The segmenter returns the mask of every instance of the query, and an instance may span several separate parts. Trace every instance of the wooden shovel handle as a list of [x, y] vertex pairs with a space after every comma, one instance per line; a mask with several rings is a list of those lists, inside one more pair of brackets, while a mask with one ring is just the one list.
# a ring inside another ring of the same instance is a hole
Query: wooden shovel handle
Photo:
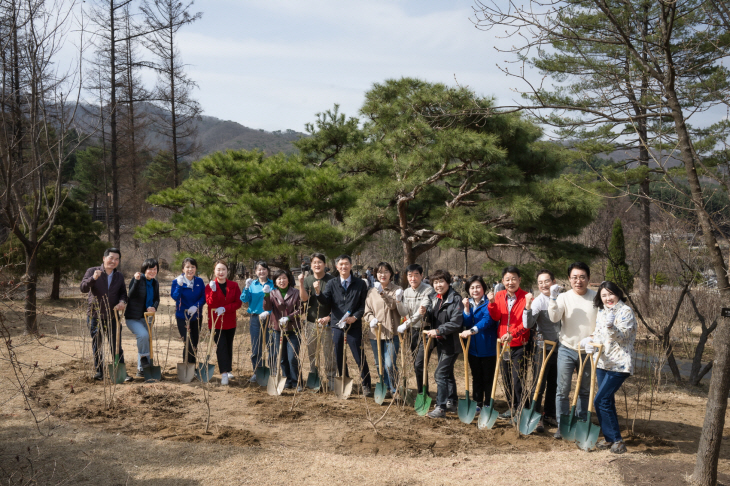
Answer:
[[347, 331], [346, 329], [344, 333], [343, 348], [343, 359], [342, 366], [341, 377], [343, 380], [343, 387], [344, 385], [344, 379], [346, 375], [346, 362], [347, 344], [348, 346], [347, 339]]
[[121, 332], [121, 325], [118, 316], [118, 311], [114, 310], [113, 311], [116, 324], [116, 344], [115, 342], [116, 355], [119, 355], [121, 350], [120, 336]]
[[579, 366], [578, 377], [576, 383], [576, 385], [571, 403], [571, 408], [576, 406], [578, 399], [579, 395], [579, 391], [582, 380], [583, 372], [585, 365], [590, 356], [591, 355], [587, 355], [584, 359], [581, 356], [580, 351], [578, 351], [578, 358]]
[[[588, 412], [591, 413], [594, 411], [593, 404], [596, 380], [596, 372], [597, 362], [601, 354], [603, 349], [603, 345], [599, 344], [591, 343], [592, 346], [598, 350], [595, 354], [595, 358], [591, 358], [591, 382], [589, 395], [589, 399]], [[586, 356], [593, 357], [590, 354]]]
[[[212, 326], [210, 330], [210, 334], [209, 341], [207, 348], [207, 355], [206, 360], [209, 360], [211, 354], [213, 341], [214, 341], [214, 335], [218, 320], [214, 317], [213, 316], [213, 321]], [[211, 313], [213, 313], [212, 310]]]
[[494, 399], [496, 392], [500, 368], [500, 363], [502, 359], [502, 355], [505, 351], [510, 349], [510, 347], [506, 345], [502, 346], [501, 341], [497, 340], [497, 359], [495, 367], [495, 371], [494, 375], [492, 388], [490, 398]]
[[465, 347], [463, 337], [459, 336], [460, 343], [463, 351], [465, 371], [465, 389], [468, 393], [469, 389], [469, 375], [468, 354], [468, 348], [469, 350], [471, 336], [467, 337], [466, 345]]
[[379, 321], [377, 325], [376, 336], [378, 355], [378, 372], [381, 377], [383, 373], [382, 370], [382, 358], [381, 343], [380, 339], [381, 335], [381, 325]]
[[[149, 358], [151, 362], [154, 362], [153, 342], [151, 330], [153, 324], [154, 326], [155, 313], [145, 312], [144, 314], [144, 318], [148, 331], [148, 335], [150, 347], [150, 356]], [[152, 317], [152, 326], [150, 323], [149, 317]]]
[[[548, 340], [544, 340], [542, 350], [542, 361], [541, 368], [533, 397], [533, 402], [537, 401], [541, 384], [544, 376], [544, 372], [548, 361], [552, 355], [556, 348], [556, 343]], [[551, 349], [547, 356], [545, 356], [546, 351], [546, 347], [548, 344], [551, 345]]]
[[424, 346], [424, 363], [423, 380], [423, 384], [428, 388], [428, 370], [429, 352], [432, 339], [429, 335], [427, 343], [425, 339], [426, 333], [424, 330], [424, 337], [423, 339], [426, 343]]

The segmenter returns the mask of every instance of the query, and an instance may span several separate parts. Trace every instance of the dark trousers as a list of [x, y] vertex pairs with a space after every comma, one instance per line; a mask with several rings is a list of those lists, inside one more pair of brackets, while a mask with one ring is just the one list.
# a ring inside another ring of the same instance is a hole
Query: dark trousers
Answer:
[[300, 342], [299, 336], [293, 331], [284, 332], [284, 341], [281, 348], [281, 356], [278, 356], [281, 333], [280, 331], [271, 331], [271, 342], [269, 354], [271, 358], [272, 367], [271, 371], [272, 375], [278, 372], [273, 364], [276, 363], [282, 367], [282, 373], [286, 378], [286, 382], [287, 386], [295, 387], [299, 382], [299, 364]]
[[[362, 344], [362, 328], [360, 326], [350, 328], [347, 334], [347, 343], [354, 358], [360, 370], [363, 387], [371, 387], [371, 379], [367, 362]], [[343, 374], [342, 366], [343, 364], [344, 340], [344, 331], [335, 327], [333, 327], [332, 334], [335, 358], [337, 369], [340, 375], [350, 377], [349, 372], [346, 366]]]
[[[190, 336], [190, 343], [187, 342], [187, 337], [186, 320], [181, 318], [176, 318], [178, 329], [184, 343], [187, 343], [188, 350], [187, 361], [189, 363], [196, 363], [196, 351], [199, 340], [200, 323], [197, 318], [189, 320]], [[185, 349], [183, 349], [183, 361], [185, 358]]]
[[437, 385], [437, 406], [446, 409], [447, 401], [451, 400], [454, 406], [458, 403], [458, 399], [456, 383], [454, 372], [454, 367], [459, 355], [455, 353], [447, 353], [442, 349], [437, 349], [438, 363], [435, 373], [434, 378]]
[[[507, 397], [507, 400], [514, 417], [518, 413], [521, 408], [528, 404], [531, 397], [529, 397], [528, 375], [529, 365], [529, 348], [527, 344], [519, 347], [512, 347], [510, 350], [510, 361], [503, 361], [502, 369], [503, 381]], [[523, 392], [528, 391], [528, 393]]]
[[479, 407], [483, 407], [485, 403], [488, 404], [491, 397], [491, 389], [495, 371], [497, 358], [495, 356], [479, 357], [468, 354], [468, 360], [472, 377], [472, 399], [476, 401]]
[[[558, 349], [556, 348], [546, 365], [545, 371], [536, 403], [538, 411], [543, 412], [545, 417], [557, 419], [556, 413], [557, 373]], [[533, 377], [534, 381], [532, 389], [533, 391], [540, 373], [543, 357], [541, 348], [536, 348], [533, 361]], [[550, 345], [546, 349], [546, 357], [550, 350]], [[543, 397], [544, 399], [544, 408], [543, 405]]]
[[[103, 337], [105, 333], [109, 343], [112, 356], [117, 355], [116, 343], [117, 329], [115, 321], [113, 326], [97, 318], [87, 318], [87, 322], [89, 326], [90, 334], [92, 341], [92, 349], [94, 360], [94, 366], [97, 372], [103, 372], [103, 366], [104, 362], [103, 355]], [[119, 362], [124, 364], [124, 357], [121, 345], [121, 335], [120, 338], [119, 349], [118, 353], [120, 357]]]
[[625, 373], [596, 369], [596, 383], [597, 391], [594, 400], [594, 406], [597, 417], [605, 439], [608, 442], [618, 442], [622, 440], [620, 432], [620, 427], [615, 404], [615, 394], [620, 388], [623, 383], [631, 374]]
[[410, 346], [409, 346], [414, 365], [414, 369], [416, 377], [417, 387], [417, 392], [421, 393], [423, 385], [423, 353], [422, 330], [420, 329], [410, 329]]
[[232, 372], [233, 344], [236, 328], [231, 329], [216, 329], [214, 338], [217, 344], [216, 351], [217, 359], [220, 373]]

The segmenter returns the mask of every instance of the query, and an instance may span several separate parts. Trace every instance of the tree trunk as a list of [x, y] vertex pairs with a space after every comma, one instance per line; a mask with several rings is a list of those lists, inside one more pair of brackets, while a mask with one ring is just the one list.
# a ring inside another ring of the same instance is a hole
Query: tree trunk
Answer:
[[469, 272], [468, 271], [468, 248], [465, 247], [464, 250], [465, 257], [464, 266], [464, 275], [467, 276], [468, 276]]
[[110, 121], [110, 136], [112, 192], [113, 243], [116, 248], [120, 248], [121, 244], [120, 239], [120, 213], [118, 183], [117, 158], [117, 129], [116, 82], [116, 65], [115, 12], [115, 8], [113, 0], [110, 3], [110, 102], [111, 106]]
[[38, 275], [37, 270], [37, 244], [31, 248], [25, 247], [26, 261], [26, 273], [23, 278], [25, 285], [25, 304], [24, 308], [25, 326], [25, 334], [37, 334], [37, 279]]
[[[649, 319], [651, 316], [650, 301], [651, 255], [650, 241], [651, 235], [651, 226], [650, 202], [649, 198], [650, 190], [649, 178], [647, 177], [640, 184], [640, 196], [639, 253], [639, 266], [637, 291], [639, 295], [639, 301], [644, 309], [644, 313]], [[639, 155], [639, 163], [648, 168], [650, 157], [648, 146], [648, 119], [643, 117], [638, 120], [638, 132], [640, 140]], [[648, 62], [648, 50], [647, 41], [649, 16], [648, 14], [649, 6], [645, 3], [642, 25], [642, 58], [644, 62]], [[644, 104], [649, 92], [649, 74], [642, 74], [641, 99], [638, 111], [640, 115], [646, 115], [647, 110]]]
[[61, 271], [61, 267], [56, 265], [53, 269], [53, 276], [52, 289], [50, 297], [51, 300], [60, 300], [60, 291]]

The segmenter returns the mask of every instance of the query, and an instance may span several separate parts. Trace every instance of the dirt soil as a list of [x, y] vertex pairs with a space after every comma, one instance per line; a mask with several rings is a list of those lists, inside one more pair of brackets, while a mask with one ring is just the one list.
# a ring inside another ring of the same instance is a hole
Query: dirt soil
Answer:
[[[23, 336], [18, 305], [5, 301], [5, 325], [12, 334], [12, 348], [23, 367], [26, 402], [6, 349], [0, 352], [0, 471], [6, 484], [148, 484], [181, 486], [203, 484], [353, 484], [464, 484], [468, 482], [510, 484], [683, 484], [692, 470], [704, 414], [705, 392], [665, 387], [656, 395], [650, 418], [642, 412], [634, 425], [635, 435], [626, 434], [629, 453], [619, 456], [606, 452], [582, 452], [573, 444], [553, 439], [555, 429], [525, 437], [503, 419], [491, 430], [478, 430], [476, 426], [462, 424], [454, 413], [438, 421], [419, 416], [402, 405], [380, 406], [356, 393], [348, 400], [339, 400], [332, 394], [286, 391], [280, 396], [269, 396], [264, 388], [247, 382], [250, 375], [248, 321], [241, 312], [234, 350], [234, 373], [237, 378], [224, 388], [216, 376], [209, 386], [197, 382], [182, 384], [177, 381], [175, 367], [183, 350], [176, 328], [169, 323], [171, 301], [165, 297], [158, 316], [158, 361], [163, 367], [162, 383], [135, 382], [114, 386], [93, 380], [81, 298], [67, 297], [59, 303], [43, 302], [42, 337], [36, 340]], [[730, 485], [730, 448], [722, 446], [719, 470], [721, 483]], [[137, 349], [132, 334], [125, 328], [122, 339], [128, 362], [133, 364]], [[207, 413], [206, 394], [210, 405], [210, 427], [206, 434]], [[625, 407], [619, 402], [619, 413], [623, 427]], [[500, 393], [496, 408], [506, 409]], [[464, 380], [456, 378], [462, 397]]]

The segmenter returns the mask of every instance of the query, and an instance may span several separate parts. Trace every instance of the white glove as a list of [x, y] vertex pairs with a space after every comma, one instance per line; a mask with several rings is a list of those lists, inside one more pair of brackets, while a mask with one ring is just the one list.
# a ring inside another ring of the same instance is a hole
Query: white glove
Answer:
[[336, 327], [342, 330], [344, 330], [347, 326], [347, 322], [346, 324], [345, 320], [342, 320], [336, 324]]
[[269, 294], [271, 291], [271, 287], [267, 284], [263, 287], [263, 291], [265, 294]]
[[184, 279], [182, 275], [179, 275], [176, 280], [178, 285], [178, 286], [182, 287], [184, 283]]
[[265, 311], [259, 314], [259, 320], [262, 321], [266, 319], [269, 315], [270, 313], [269, 311]]
[[552, 299], [556, 299], [559, 296], [561, 288], [559, 284], [555, 284], [550, 287], [550, 295]]
[[613, 328], [616, 315], [613, 309], [606, 309], [605, 323], [608, 328]]
[[397, 331], [400, 334], [404, 333], [409, 327], [410, 326], [410, 322], [409, 321], [405, 321], [404, 323], [398, 326]]
[[210, 281], [209, 286], [213, 292], [215, 292], [217, 287], [216, 288], [216, 284], [215, 280], [211, 280], [213, 281]]
[[253, 279], [249, 278], [245, 281], [245, 289], [249, 289], [252, 283], [253, 283]]
[[196, 313], [198, 308], [196, 307], [198, 306], [191, 306], [187, 311], [188, 314], [192, 315]]
[[401, 302], [403, 298], [403, 290], [399, 288], [400, 289], [397, 289], [395, 293], [395, 297], [397, 302]]
[[371, 328], [375, 328], [377, 326], [378, 322], [377, 318], [373, 318], [372, 320], [371, 318], [370, 324], [369, 322]]
[[589, 354], [593, 352], [593, 348], [590, 344], [593, 338], [589, 336], [581, 340], [579, 346], [583, 349]]
[[378, 293], [382, 293], [383, 292], [383, 288], [381, 283], [379, 282], [375, 282], [374, 287], [378, 292]]
[[219, 316], [224, 314], [225, 313], [225, 309], [224, 307], [220, 307], [215, 310], [216, 312]]
[[288, 323], [289, 317], [281, 317], [283, 318], [279, 319], [279, 324], [280, 326], [284, 326]]

